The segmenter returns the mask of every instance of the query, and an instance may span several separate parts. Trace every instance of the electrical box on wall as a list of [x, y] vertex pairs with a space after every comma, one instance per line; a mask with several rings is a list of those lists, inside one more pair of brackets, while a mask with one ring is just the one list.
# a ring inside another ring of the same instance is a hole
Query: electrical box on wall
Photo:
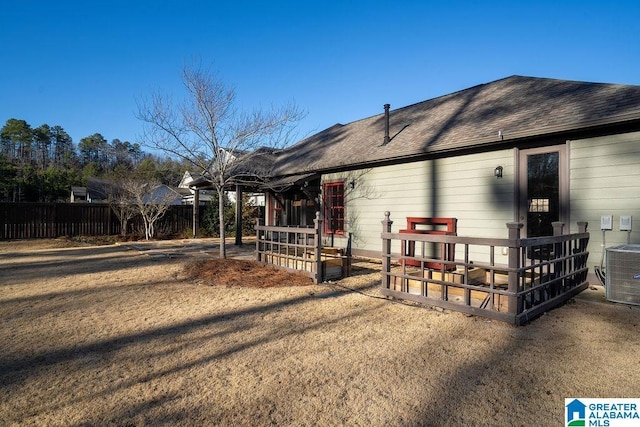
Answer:
[[621, 215], [620, 218], [620, 231], [631, 231], [632, 229], [632, 217], [629, 215]]
[[601, 230], [612, 230], [613, 226], [613, 219], [612, 215], [604, 215], [602, 216], [601, 217]]

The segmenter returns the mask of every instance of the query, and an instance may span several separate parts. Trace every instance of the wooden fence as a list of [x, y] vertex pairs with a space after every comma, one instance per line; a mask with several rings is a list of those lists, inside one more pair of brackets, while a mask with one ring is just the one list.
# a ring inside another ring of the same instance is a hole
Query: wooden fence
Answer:
[[[525, 323], [530, 319], [562, 303], [587, 288], [587, 246], [589, 238], [586, 222], [579, 222], [579, 233], [562, 235], [563, 223], [554, 222], [554, 236], [530, 238], [520, 238], [521, 223], [507, 223], [509, 237], [505, 239], [402, 233], [391, 233], [390, 213], [386, 211], [382, 235], [382, 294], [389, 296], [519, 324]], [[502, 252], [502, 247], [507, 251], [508, 265], [498, 265], [495, 261], [496, 250]], [[391, 255], [392, 244], [400, 247], [400, 254]], [[460, 259], [454, 259], [450, 255], [455, 244], [455, 254], [464, 254]], [[426, 266], [435, 264], [441, 267], [432, 269]], [[471, 259], [471, 252], [479, 259]]]
[[[120, 234], [120, 221], [107, 204], [68, 203], [22, 203], [0, 202], [0, 240], [43, 238], [54, 238], [66, 236], [82, 236], [115, 235]], [[174, 234], [181, 233], [192, 228], [193, 220], [193, 211], [191, 205], [177, 205], [171, 207], [158, 222], [155, 228], [159, 234]], [[133, 230], [142, 230], [142, 218], [135, 218], [129, 223]]]

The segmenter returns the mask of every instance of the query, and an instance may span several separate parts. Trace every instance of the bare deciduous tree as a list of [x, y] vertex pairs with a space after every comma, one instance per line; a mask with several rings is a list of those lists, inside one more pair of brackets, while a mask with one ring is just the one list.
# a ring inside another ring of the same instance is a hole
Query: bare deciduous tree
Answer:
[[129, 190], [129, 189], [135, 185], [127, 179], [122, 179], [117, 181], [114, 186], [114, 190], [109, 198], [109, 205], [120, 221], [121, 229], [121, 235], [126, 236], [129, 222], [139, 213], [137, 208], [133, 201], [133, 196]]
[[259, 147], [281, 148], [292, 141], [296, 124], [305, 114], [292, 103], [279, 108], [259, 109], [248, 112], [239, 111], [235, 105], [235, 91], [227, 86], [220, 78], [199, 66], [191, 65], [183, 67], [182, 80], [185, 90], [185, 96], [178, 100], [158, 91], [139, 101], [137, 117], [144, 122], [143, 142], [148, 146], [188, 161], [209, 181], [218, 194], [220, 218], [220, 258], [226, 257], [223, 196], [224, 191], [232, 183], [266, 174], [269, 170], [263, 162], [255, 161], [256, 156], [261, 154]]
[[128, 193], [131, 198], [131, 203], [135, 206], [136, 214], [140, 214], [144, 223], [146, 241], [155, 236], [155, 225], [157, 221], [163, 217], [166, 212], [179, 195], [171, 189], [157, 181], [148, 182], [132, 179], [123, 181], [123, 193]]

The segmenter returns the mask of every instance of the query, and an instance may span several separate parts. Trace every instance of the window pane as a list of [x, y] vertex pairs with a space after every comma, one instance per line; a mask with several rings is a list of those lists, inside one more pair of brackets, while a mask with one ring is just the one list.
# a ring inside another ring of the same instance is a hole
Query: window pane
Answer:
[[532, 237], [553, 235], [553, 231], [552, 222], [559, 220], [559, 151], [539, 154], [529, 155], [527, 161], [527, 183], [529, 206], [529, 210], [527, 222], [527, 236]]
[[337, 183], [325, 183], [324, 186], [324, 221], [325, 225], [324, 229], [325, 233], [333, 234], [334, 233], [340, 234], [344, 233], [345, 224], [344, 191], [344, 182], [339, 182]]

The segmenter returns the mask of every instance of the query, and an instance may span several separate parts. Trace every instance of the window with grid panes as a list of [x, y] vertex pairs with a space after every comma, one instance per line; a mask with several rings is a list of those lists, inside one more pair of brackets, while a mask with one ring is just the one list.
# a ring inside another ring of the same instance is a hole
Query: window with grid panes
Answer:
[[328, 234], [344, 234], [345, 228], [345, 193], [344, 182], [334, 182], [330, 183], [325, 183], [323, 187], [324, 199], [324, 232]]

